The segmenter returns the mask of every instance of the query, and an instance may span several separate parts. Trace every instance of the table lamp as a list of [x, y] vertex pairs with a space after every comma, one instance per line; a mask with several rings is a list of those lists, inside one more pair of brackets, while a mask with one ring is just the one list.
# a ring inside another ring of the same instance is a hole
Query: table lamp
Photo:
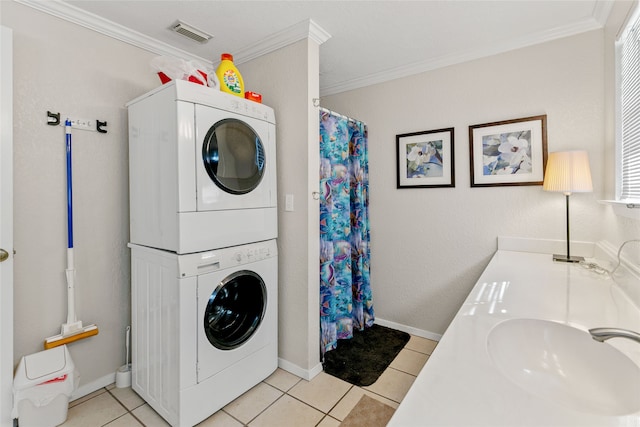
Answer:
[[586, 151], [565, 151], [550, 153], [547, 162], [543, 186], [543, 190], [564, 193], [566, 198], [566, 256], [554, 254], [552, 259], [555, 261], [573, 263], [583, 261], [584, 257], [574, 256], [570, 256], [570, 227], [569, 204], [569, 197], [571, 193], [580, 192], [592, 192], [593, 190], [588, 155]]

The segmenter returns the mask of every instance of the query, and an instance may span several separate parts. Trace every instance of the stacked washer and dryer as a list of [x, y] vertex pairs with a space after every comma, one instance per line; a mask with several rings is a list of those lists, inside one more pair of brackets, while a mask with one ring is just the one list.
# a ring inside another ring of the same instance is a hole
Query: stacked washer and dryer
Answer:
[[130, 244], [132, 259], [132, 388], [173, 426], [192, 426], [203, 420], [271, 374], [277, 367], [277, 221], [275, 118], [273, 110], [267, 106], [185, 81], [172, 81], [128, 103], [129, 124], [130, 200]]

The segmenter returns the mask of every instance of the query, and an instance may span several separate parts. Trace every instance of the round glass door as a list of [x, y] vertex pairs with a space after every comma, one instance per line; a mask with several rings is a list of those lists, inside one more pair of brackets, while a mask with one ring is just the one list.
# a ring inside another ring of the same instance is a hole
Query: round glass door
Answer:
[[206, 134], [203, 144], [202, 153], [205, 168], [210, 178], [223, 190], [232, 194], [245, 194], [256, 188], [262, 179], [265, 169], [265, 154], [262, 142], [254, 130], [248, 124], [236, 119], [224, 119], [213, 125]]
[[210, 295], [204, 315], [204, 325], [205, 333], [210, 343], [219, 349], [228, 350], [238, 347], [251, 337], [261, 323], [266, 307], [267, 298], [265, 285], [262, 279], [256, 274], [250, 271], [239, 271], [225, 278]]

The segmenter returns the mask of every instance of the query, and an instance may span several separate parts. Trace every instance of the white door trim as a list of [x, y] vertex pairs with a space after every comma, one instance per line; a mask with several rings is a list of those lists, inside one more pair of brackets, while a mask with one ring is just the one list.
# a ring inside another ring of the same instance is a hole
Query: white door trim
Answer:
[[0, 25], [0, 246], [9, 253], [9, 258], [0, 264], [0, 344], [0, 409], [0, 427], [13, 426], [11, 414], [13, 399], [12, 387], [13, 379], [13, 243], [13, 116], [13, 75], [12, 71], [13, 45], [12, 30]]

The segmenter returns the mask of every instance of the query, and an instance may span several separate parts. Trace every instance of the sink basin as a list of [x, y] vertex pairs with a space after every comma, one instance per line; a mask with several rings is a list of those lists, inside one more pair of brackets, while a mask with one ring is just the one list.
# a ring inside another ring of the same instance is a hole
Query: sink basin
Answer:
[[535, 319], [510, 319], [502, 322], [493, 327], [487, 338], [487, 345], [490, 358], [500, 372], [516, 385], [535, 396], [578, 411], [604, 415], [626, 415], [640, 411], [640, 368], [624, 354], [608, 343], [601, 343], [593, 340], [588, 332], [557, 322]]

